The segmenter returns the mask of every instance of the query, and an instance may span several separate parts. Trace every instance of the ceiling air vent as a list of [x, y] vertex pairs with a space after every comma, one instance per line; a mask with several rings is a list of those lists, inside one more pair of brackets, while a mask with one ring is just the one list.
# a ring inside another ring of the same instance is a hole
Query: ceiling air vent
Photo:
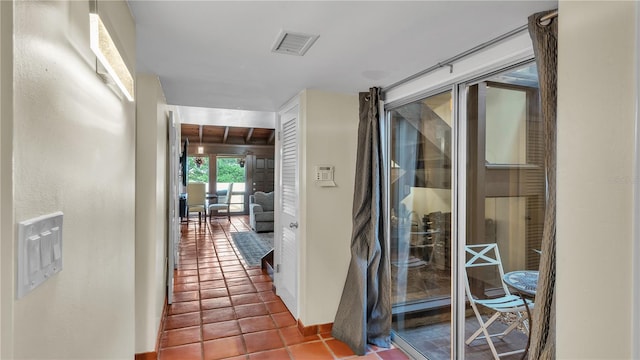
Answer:
[[278, 53], [293, 55], [303, 56], [307, 51], [311, 47], [318, 37], [318, 35], [310, 35], [306, 34], [289, 32], [282, 30], [274, 44], [272, 51]]

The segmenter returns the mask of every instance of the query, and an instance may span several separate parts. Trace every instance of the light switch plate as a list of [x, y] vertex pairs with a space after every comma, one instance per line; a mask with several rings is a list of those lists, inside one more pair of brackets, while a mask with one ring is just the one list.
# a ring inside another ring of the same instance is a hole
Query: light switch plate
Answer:
[[62, 256], [63, 252], [62, 243], [63, 212], [57, 212], [51, 214], [23, 221], [18, 224], [17, 294], [17, 298], [20, 299], [52, 276], [62, 270]]

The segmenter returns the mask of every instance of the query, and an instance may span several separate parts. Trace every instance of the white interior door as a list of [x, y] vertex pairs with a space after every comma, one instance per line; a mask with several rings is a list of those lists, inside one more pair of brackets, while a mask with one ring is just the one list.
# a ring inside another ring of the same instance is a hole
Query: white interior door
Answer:
[[278, 129], [280, 133], [279, 150], [278, 210], [278, 219], [276, 223], [275, 242], [275, 257], [276, 267], [275, 280], [277, 292], [294, 317], [298, 318], [298, 255], [299, 251], [298, 240], [299, 170], [299, 151], [298, 130], [299, 114], [297, 104], [281, 115]]
[[179, 141], [178, 130], [173, 116], [173, 112], [169, 112], [168, 118], [169, 144], [169, 165], [168, 176], [169, 190], [168, 219], [169, 229], [167, 239], [167, 254], [168, 258], [167, 275], [167, 300], [170, 305], [173, 301], [173, 280], [174, 270], [176, 267], [178, 243], [180, 238], [179, 221], [179, 194], [178, 187], [180, 182], [178, 173], [179, 161]]

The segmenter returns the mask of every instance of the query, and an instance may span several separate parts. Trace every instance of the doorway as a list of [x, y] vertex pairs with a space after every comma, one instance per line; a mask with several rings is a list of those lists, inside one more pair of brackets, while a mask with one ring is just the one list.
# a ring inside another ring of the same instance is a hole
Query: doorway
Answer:
[[[245, 199], [246, 179], [245, 156], [223, 155], [218, 155], [216, 158], [216, 182], [215, 184], [216, 194], [224, 196], [231, 196], [230, 207], [230, 212], [241, 214], [245, 213]], [[232, 194], [226, 194], [229, 184], [233, 184], [233, 189]]]

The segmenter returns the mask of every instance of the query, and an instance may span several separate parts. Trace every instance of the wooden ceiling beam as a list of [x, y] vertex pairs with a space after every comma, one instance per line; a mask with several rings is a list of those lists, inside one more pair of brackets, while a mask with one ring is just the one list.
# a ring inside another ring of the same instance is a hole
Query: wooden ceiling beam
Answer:
[[227, 142], [228, 137], [229, 133], [229, 127], [227, 127], [229, 126], [225, 127], [224, 131], [223, 140], [223, 144]]
[[249, 143], [252, 137], [254, 132], [254, 128], [249, 128], [248, 132], [245, 138], [245, 143]]
[[268, 139], [267, 144], [271, 144], [274, 141], [275, 137], [276, 131], [274, 128], [271, 133]]

